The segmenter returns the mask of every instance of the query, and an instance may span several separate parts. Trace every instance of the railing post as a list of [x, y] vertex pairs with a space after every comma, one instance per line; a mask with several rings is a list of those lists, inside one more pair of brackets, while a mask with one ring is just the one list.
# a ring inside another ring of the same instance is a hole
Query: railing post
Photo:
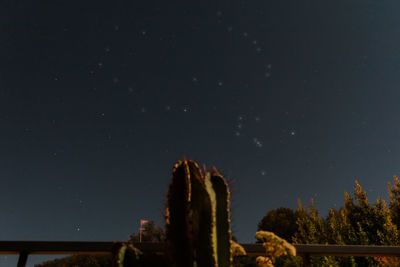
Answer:
[[307, 253], [302, 255], [303, 261], [303, 267], [307, 267], [311, 266], [310, 254]]
[[26, 265], [29, 253], [26, 251], [21, 251], [19, 255], [18, 264], [17, 262], [17, 267], [25, 267]]

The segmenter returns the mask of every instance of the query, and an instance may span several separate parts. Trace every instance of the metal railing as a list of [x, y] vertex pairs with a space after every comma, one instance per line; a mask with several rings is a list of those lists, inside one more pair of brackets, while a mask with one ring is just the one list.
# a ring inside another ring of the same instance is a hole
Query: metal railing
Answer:
[[[25, 267], [29, 255], [34, 254], [66, 254], [75, 255], [79, 254], [92, 255], [112, 254], [122, 242], [99, 242], [67, 241], [0, 241], [0, 254], [19, 254], [17, 267]], [[302, 257], [304, 266], [310, 266], [310, 256], [369, 256], [392, 257], [400, 257], [400, 246], [375, 246], [353, 245], [330, 245], [308, 244], [295, 244], [297, 255]], [[164, 254], [165, 248], [163, 243], [148, 243], [145, 242], [133, 244], [139, 249], [144, 252], [149, 253]], [[265, 255], [265, 249], [262, 244], [247, 243], [242, 244], [248, 256], [260, 256]]]

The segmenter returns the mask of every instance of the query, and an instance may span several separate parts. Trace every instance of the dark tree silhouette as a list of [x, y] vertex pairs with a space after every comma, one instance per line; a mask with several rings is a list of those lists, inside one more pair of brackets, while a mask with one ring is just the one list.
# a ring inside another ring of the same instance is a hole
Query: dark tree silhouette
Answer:
[[268, 211], [266, 215], [262, 218], [258, 225], [258, 231], [263, 230], [272, 232], [289, 242], [292, 242], [292, 238], [297, 231], [297, 225], [296, 223], [298, 216], [297, 212], [289, 208], [281, 207], [280, 208]]

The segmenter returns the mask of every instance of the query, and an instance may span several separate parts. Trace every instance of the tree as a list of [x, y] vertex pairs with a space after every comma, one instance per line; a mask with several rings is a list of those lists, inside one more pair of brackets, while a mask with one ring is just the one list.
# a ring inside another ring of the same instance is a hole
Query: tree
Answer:
[[[378, 198], [376, 203], [369, 203], [365, 192], [357, 180], [353, 198], [345, 191], [344, 207], [339, 210], [330, 209], [329, 215], [325, 218], [318, 216], [318, 212], [314, 207], [313, 201], [308, 211], [299, 203], [299, 208], [298, 210], [301, 214], [297, 222], [299, 228], [294, 237], [294, 243], [313, 244], [365, 245], [398, 245], [400, 240], [396, 225], [392, 221], [392, 216], [391, 211], [384, 200]], [[313, 266], [377, 266], [378, 262], [392, 265], [383, 265], [386, 266], [399, 266], [398, 259], [363, 257], [312, 257], [313, 261]]]
[[298, 228], [296, 222], [300, 214], [296, 210], [296, 212], [289, 208], [281, 207], [280, 208], [268, 211], [266, 215], [262, 218], [258, 225], [258, 231], [267, 231], [272, 232], [284, 239], [292, 243], [292, 239]]
[[400, 229], [400, 182], [398, 177], [394, 175], [394, 178], [395, 182], [393, 186], [389, 181], [388, 184], [388, 191], [390, 199], [389, 208], [391, 212], [392, 216], [393, 223], [397, 226], [398, 229]]

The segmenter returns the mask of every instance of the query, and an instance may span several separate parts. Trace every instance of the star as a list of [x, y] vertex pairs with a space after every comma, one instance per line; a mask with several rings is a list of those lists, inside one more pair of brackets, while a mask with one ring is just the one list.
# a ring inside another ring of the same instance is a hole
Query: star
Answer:
[[253, 138], [253, 141], [256, 147], [261, 148], [263, 147], [263, 145], [261, 141], [257, 138]]

